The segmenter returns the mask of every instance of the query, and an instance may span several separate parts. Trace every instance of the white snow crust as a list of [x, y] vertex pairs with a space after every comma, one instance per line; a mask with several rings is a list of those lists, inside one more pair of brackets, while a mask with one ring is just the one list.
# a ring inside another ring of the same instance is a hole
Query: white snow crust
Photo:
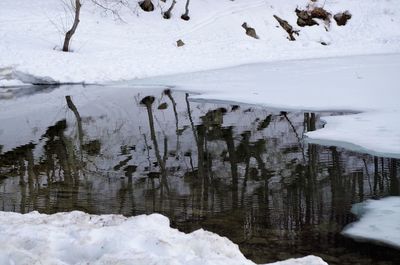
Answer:
[[360, 220], [346, 227], [343, 232], [344, 235], [351, 237], [357, 240], [368, 241], [387, 244], [395, 247], [400, 248], [400, 197], [389, 197], [378, 200], [370, 200], [357, 204], [353, 205], [352, 210], [353, 213], [360, 217]]
[[[158, 214], [136, 216], [128, 218], [118, 215], [91, 215], [81, 212], [76, 211], [67, 213], [59, 213], [51, 215], [40, 214], [36, 212], [25, 214], [6, 212], [0, 212], [0, 264], [5, 265], [17, 264], [21, 265], [48, 264], [56, 265], [79, 264], [101, 264], [170, 265], [223, 265], [227, 264], [236, 265], [253, 265], [254, 263], [244, 257], [237, 246], [228, 239], [203, 230], [199, 230], [186, 234], [170, 227], [168, 218]], [[328, 265], [322, 259], [314, 256], [308, 256], [303, 258], [274, 263], [276, 265]]]

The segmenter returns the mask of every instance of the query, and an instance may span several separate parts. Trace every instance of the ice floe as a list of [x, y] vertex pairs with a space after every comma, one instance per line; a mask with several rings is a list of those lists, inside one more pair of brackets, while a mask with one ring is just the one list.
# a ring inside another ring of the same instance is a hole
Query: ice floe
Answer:
[[357, 240], [370, 241], [377, 243], [381, 243], [399, 248], [400, 248], [400, 197], [389, 197], [378, 200], [368, 200], [364, 202], [356, 204], [352, 207], [352, 212], [361, 218], [360, 220], [347, 226], [342, 233], [345, 235], [351, 237]]

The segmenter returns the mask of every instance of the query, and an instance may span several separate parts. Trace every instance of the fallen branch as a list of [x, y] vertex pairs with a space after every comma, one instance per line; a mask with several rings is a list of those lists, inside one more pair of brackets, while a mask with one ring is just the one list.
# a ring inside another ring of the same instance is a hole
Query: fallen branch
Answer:
[[280, 26], [288, 33], [289, 37], [288, 39], [291, 41], [295, 41], [296, 40], [294, 36], [292, 35], [297, 34], [295, 35], [299, 36], [299, 31], [297, 30], [293, 30], [293, 28], [287, 21], [282, 19], [279, 17], [275, 15], [273, 15], [275, 19], [279, 22]]

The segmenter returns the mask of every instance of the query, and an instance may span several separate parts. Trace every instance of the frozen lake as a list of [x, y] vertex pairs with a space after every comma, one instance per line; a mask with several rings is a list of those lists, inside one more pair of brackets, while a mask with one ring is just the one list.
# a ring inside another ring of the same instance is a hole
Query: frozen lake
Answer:
[[238, 245], [246, 257], [257, 263], [263, 263], [311, 254], [319, 256], [330, 264], [400, 264], [399, 252], [391, 248], [356, 242], [339, 234], [346, 225], [357, 220], [351, 212], [351, 205], [372, 198], [400, 195], [400, 160], [388, 157], [379, 157], [330, 146], [311, 145], [304, 141], [304, 134], [322, 127], [320, 116], [340, 115], [345, 113], [335, 112], [287, 112], [242, 104], [215, 103], [189, 100], [189, 94], [155, 87], [139, 87], [64, 86], [57, 88], [25, 88], [12, 96], [0, 100], [0, 210], [25, 213], [35, 210], [45, 213], [79, 210], [94, 214], [121, 214], [128, 216], [158, 212], [169, 217], [173, 226], [186, 233], [203, 228], [228, 238]]

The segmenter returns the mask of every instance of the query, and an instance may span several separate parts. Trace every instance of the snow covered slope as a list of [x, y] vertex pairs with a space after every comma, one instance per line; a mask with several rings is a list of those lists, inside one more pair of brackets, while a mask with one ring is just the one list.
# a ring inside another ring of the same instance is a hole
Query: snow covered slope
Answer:
[[[254, 265], [254, 263], [246, 259], [240, 252], [238, 246], [227, 239], [203, 230], [198, 230], [188, 235], [170, 227], [168, 218], [158, 214], [144, 215], [128, 218], [118, 215], [91, 215], [75, 211], [68, 213], [59, 213], [52, 215], [46, 215], [35, 212], [23, 215], [18, 213], [0, 212], [0, 264], [5, 265], [17, 264], [22, 265], [43, 264], [61, 265], [78, 264], [101, 264], [170, 265], [223, 265], [227, 264], [238, 265]], [[304, 258], [275, 263], [277, 265], [328, 265], [321, 259], [314, 256], [309, 256]]]
[[[279, 1], [265, 0], [201, 0], [191, 1], [189, 22], [179, 19], [184, 10], [185, 0], [178, 0], [170, 20], [163, 19], [160, 13], [171, 5], [171, 0], [164, 2], [156, 0], [156, 11], [147, 13], [138, 8], [137, 1], [126, 1], [130, 5], [117, 7], [119, 14], [123, 21], [95, 5], [89, 0], [83, 0], [82, 12], [79, 27], [72, 41], [72, 53], [59, 52], [62, 41], [62, 33], [71, 26], [71, 16], [64, 11], [61, 0], [43, 0], [39, 1], [23, 0], [1, 0], [0, 5], [0, 69], [10, 67], [19, 74], [15, 78], [20, 79], [21, 73], [28, 74], [28, 78], [24, 77], [25, 82], [75, 82], [98, 83], [219, 68], [248, 63], [345, 55], [400, 52], [400, 7], [395, 0], [348, 0], [344, 1], [330, 0], [319, 3], [332, 14], [349, 9], [353, 16], [346, 26], [337, 26], [333, 20], [327, 32], [322, 21], [319, 26], [301, 28], [296, 25], [295, 7], [304, 8], [310, 0], [283, 0]], [[301, 31], [297, 41], [288, 41], [286, 33], [272, 16], [276, 14]], [[259, 40], [247, 36], [241, 26], [243, 22], [256, 29]], [[179, 48], [175, 45], [178, 39], [182, 39], [187, 45]], [[10, 83], [0, 82], [4, 86]]]
[[353, 205], [352, 210], [353, 213], [360, 217], [359, 221], [349, 225], [344, 229], [343, 234], [347, 236], [352, 237], [358, 240], [368, 241], [368, 240], [391, 245], [400, 249], [400, 197], [389, 197], [378, 200], [370, 200], [357, 204]]

